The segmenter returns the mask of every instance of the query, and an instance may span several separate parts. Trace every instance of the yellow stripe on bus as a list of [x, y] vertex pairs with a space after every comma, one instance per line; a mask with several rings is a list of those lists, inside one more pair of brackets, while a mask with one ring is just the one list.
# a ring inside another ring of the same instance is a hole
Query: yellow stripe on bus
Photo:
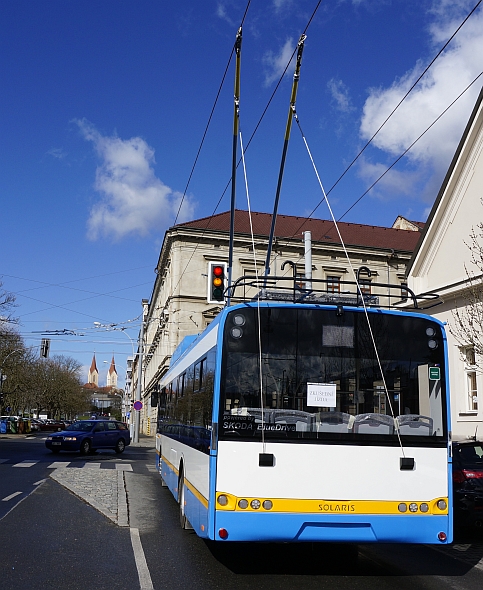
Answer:
[[[247, 497], [243, 498], [222, 492], [217, 492], [216, 497], [218, 501], [220, 495], [226, 497], [221, 504], [217, 501], [216, 510], [247, 512], [310, 513], [344, 515], [363, 515], [367, 514], [378, 515], [448, 515], [448, 499], [444, 497], [433, 499], [428, 501], [404, 500], [397, 501], [341, 500], [312, 499], [269, 498], [261, 497], [257, 498]], [[271, 508], [265, 509], [262, 504], [268, 499], [271, 503]], [[437, 503], [441, 500], [445, 502], [445, 509], [438, 508]], [[246, 508], [242, 508], [238, 505], [240, 500], [245, 500], [244, 505], [248, 504]], [[407, 509], [403, 512], [398, 507], [403, 504]], [[425, 503], [429, 509], [424, 511]], [[417, 509], [412, 512], [410, 506]], [[257, 507], [252, 507], [252, 500]], [[420, 509], [423, 504], [423, 510]]]
[[[208, 506], [208, 501], [201, 493], [198, 489], [193, 486], [189, 480], [185, 476], [184, 482], [186, 486], [193, 494], [203, 505], [207, 510]], [[161, 454], [161, 459], [166, 466], [170, 469], [179, 477], [179, 470], [162, 455]]]

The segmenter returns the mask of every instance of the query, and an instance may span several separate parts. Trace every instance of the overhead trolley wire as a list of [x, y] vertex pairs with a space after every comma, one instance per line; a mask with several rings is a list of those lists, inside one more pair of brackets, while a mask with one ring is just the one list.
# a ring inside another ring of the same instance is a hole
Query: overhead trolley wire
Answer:
[[[376, 185], [414, 146], [446, 113], [483, 75], [483, 70], [474, 79], [433, 121], [392, 163], [364, 192], [351, 206], [344, 214], [345, 215], [361, 201]], [[294, 238], [304, 225], [302, 223], [299, 227], [291, 236], [278, 238], [281, 239], [289, 239]], [[338, 230], [336, 223], [340, 221], [341, 217], [336, 222], [335, 219], [327, 231], [327, 232], [334, 227]], [[324, 197], [317, 206], [318, 207], [325, 201], [329, 204], [325, 196]], [[298, 118], [295, 113], [295, 118], [303, 137], [303, 133], [298, 122]], [[304, 258], [301, 254], [297, 260], [298, 262]], [[275, 261], [278, 257], [278, 253], [274, 260]], [[323, 195], [328, 195], [328, 191]]]
[[[243, 149], [243, 155], [247, 151], [265, 116], [273, 100], [298, 49], [298, 44], [294, 50], [276, 84], [274, 89], [251, 134], [247, 143]], [[216, 213], [231, 183], [231, 177], [230, 177], [211, 214], [208, 218], [206, 225], [202, 231], [201, 237], [203, 237], [206, 230], [208, 230], [212, 219]], [[176, 284], [168, 297], [168, 300], [175, 293], [199, 245], [196, 244], [187, 263], [182, 271]], [[308, 20], [303, 32], [305, 35], [323, 0], [318, 0], [317, 4]], [[236, 40], [232, 48], [229, 61], [225, 70], [222, 81], [216, 99], [218, 100], [222, 85], [226, 77], [227, 70], [234, 52], [235, 52]], [[242, 26], [246, 16], [250, 2], [248, 3], [240, 26]], [[240, 157], [237, 163], [237, 169], [242, 161], [242, 157]], [[204, 140], [207, 129], [206, 127], [202, 142]], [[186, 187], [182, 200], [184, 199], [187, 189]], [[189, 181], [193, 175], [191, 172]], [[209, 121], [211, 121], [211, 112]]]
[[[200, 144], [185, 187], [180, 203], [173, 225], [176, 225], [184, 201], [196, 166], [209, 128], [211, 123], [212, 118], [218, 102], [233, 55], [236, 51], [236, 41], [232, 48], [215, 98]], [[239, 28], [242, 28], [251, 2], [251, 0], [248, 0]]]
[[[326, 193], [328, 195], [330, 194], [359, 158], [381, 130], [424, 76], [434, 64], [457, 34], [483, 1], [479, 0], [460, 24], [410, 88], [384, 121], [355, 157], [336, 181]], [[425, 134], [481, 76], [483, 72], [482, 71], [463, 91], [430, 125], [392, 164], [385, 172], [381, 174], [378, 178], [338, 219], [340, 222], [362, 199], [370, 191]], [[303, 223], [289, 236], [280, 236], [279, 239], [290, 239], [295, 237], [303, 227]], [[323, 197], [305, 219], [311, 219], [314, 214], [324, 201]], [[277, 254], [274, 260], [278, 258]]]

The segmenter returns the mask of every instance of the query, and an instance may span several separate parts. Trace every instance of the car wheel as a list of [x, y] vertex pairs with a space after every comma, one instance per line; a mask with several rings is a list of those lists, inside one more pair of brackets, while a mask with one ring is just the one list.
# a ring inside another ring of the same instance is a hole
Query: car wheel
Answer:
[[115, 452], [119, 454], [124, 452], [125, 448], [125, 442], [122, 438], [118, 440], [115, 447]]
[[89, 440], [90, 439], [84, 439], [81, 443], [80, 447], [80, 451], [81, 455], [86, 455], [90, 453], [91, 448], [91, 444]]

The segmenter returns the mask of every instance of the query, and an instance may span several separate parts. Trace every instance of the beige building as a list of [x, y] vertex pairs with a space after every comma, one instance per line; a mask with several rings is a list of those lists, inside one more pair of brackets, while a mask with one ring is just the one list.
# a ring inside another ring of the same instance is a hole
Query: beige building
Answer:
[[[229, 256], [229, 236], [230, 214], [226, 212], [217, 215], [173, 226], [166, 232], [156, 269], [157, 275], [149, 303], [144, 308], [145, 326], [143, 372], [141, 387], [143, 406], [141, 413], [141, 432], [153, 435], [155, 414], [150, 405], [150, 397], [163, 374], [167, 371], [172, 353], [185, 336], [200, 333], [213, 319], [224, 304], [214, 298], [211, 283], [214, 266], [220, 266], [225, 272]], [[271, 275], [290, 276], [295, 272], [301, 285], [306, 284], [304, 232], [311, 232], [312, 280], [325, 280], [324, 290], [335, 293], [344, 292], [344, 281], [354, 280], [333, 221], [278, 215], [271, 261]], [[398, 226], [406, 229], [379, 227], [342, 222], [338, 224], [352, 264], [354, 268], [367, 267], [372, 273], [365, 280], [365, 292], [377, 295], [378, 289], [387, 292], [388, 286], [372, 288], [371, 283], [399, 285], [405, 282], [406, 268], [420, 236], [421, 224], [398, 218]], [[241, 277], [255, 275], [255, 269], [261, 274], [264, 268], [272, 215], [264, 213], [252, 213], [255, 253], [254, 257], [248, 212], [237, 210], [235, 217], [235, 231], [232, 282]], [[253, 297], [256, 293], [255, 288], [245, 287], [235, 292], [232, 303], [240, 297]], [[133, 370], [133, 392], [137, 390], [138, 367], [136, 354]], [[284, 265], [289, 259], [293, 264]]]
[[[477, 366], [483, 359], [479, 358], [469, 334], [467, 342], [455, 338], [452, 332], [456, 326], [454, 313], [456, 309], [464, 311], [469, 302], [466, 295], [472, 283], [481, 294], [482, 270], [473, 264], [468, 246], [473, 229], [480, 235], [477, 225], [483, 218], [483, 94], [482, 90], [430, 214], [420, 243], [408, 268], [408, 286], [418, 292], [432, 291], [439, 293], [443, 303], [426, 311], [449, 325], [448, 338], [453, 437], [457, 439], [473, 437], [477, 431], [479, 438], [483, 437], [483, 376]], [[476, 330], [481, 330], [481, 322], [474, 325]]]

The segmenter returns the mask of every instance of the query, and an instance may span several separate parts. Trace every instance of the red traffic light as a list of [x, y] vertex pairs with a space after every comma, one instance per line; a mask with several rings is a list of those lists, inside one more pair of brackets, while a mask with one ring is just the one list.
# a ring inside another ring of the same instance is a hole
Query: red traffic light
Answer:
[[212, 271], [214, 276], [217, 277], [222, 277], [224, 273], [224, 270], [222, 266], [213, 266]]

